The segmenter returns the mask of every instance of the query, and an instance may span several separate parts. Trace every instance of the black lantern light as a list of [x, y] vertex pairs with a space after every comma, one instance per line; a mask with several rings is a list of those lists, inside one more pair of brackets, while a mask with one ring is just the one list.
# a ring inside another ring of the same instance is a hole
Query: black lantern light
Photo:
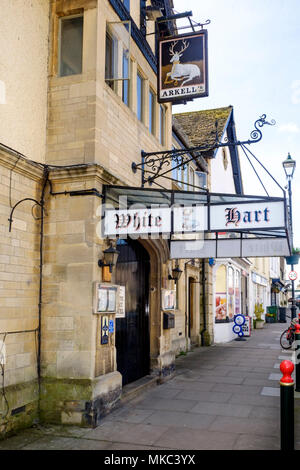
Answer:
[[168, 278], [170, 280], [174, 280], [176, 283], [180, 278], [180, 277], [183, 271], [180, 269], [178, 265], [176, 267], [172, 269], [172, 277], [170, 274]]
[[109, 271], [111, 274], [113, 266], [115, 266], [116, 265], [119, 254], [119, 251], [118, 251], [111, 245], [109, 248], [103, 251], [103, 260], [98, 260], [98, 266], [101, 267], [109, 266]]
[[292, 158], [289, 152], [288, 155], [288, 157], [284, 160], [282, 164], [287, 178], [288, 180], [293, 178], [294, 173], [296, 165], [296, 161], [292, 159]]

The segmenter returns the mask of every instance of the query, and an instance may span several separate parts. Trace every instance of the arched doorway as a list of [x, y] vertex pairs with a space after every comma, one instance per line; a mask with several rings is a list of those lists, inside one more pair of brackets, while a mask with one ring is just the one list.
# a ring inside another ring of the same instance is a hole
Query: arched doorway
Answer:
[[120, 253], [117, 261], [115, 277], [116, 284], [125, 286], [125, 309], [126, 313], [125, 318], [116, 318], [116, 325], [117, 370], [122, 374], [123, 380], [123, 386], [136, 380], [148, 374], [150, 370], [150, 350], [149, 327], [149, 283], [150, 261], [148, 253], [144, 247], [139, 243], [130, 239], [118, 241], [117, 248]]

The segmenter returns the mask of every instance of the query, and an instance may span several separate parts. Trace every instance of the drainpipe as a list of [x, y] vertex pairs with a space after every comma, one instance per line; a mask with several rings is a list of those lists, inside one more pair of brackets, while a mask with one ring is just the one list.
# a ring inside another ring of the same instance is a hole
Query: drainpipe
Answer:
[[42, 306], [43, 284], [43, 259], [44, 255], [43, 251], [44, 235], [44, 218], [45, 196], [46, 187], [49, 180], [49, 170], [47, 166], [44, 166], [44, 172], [43, 185], [42, 189], [40, 202], [41, 210], [40, 237], [40, 245], [39, 249], [40, 253], [39, 272], [39, 291], [38, 314], [38, 342], [37, 365], [38, 378], [39, 390], [39, 400], [40, 402], [41, 372], [41, 334], [42, 312]]
[[205, 274], [205, 259], [203, 259], [202, 262], [202, 297], [203, 317], [203, 328], [200, 333], [201, 337], [201, 346], [203, 346], [205, 345], [204, 334], [205, 333], [207, 329], [206, 318], [206, 287], [205, 283], [206, 279]]

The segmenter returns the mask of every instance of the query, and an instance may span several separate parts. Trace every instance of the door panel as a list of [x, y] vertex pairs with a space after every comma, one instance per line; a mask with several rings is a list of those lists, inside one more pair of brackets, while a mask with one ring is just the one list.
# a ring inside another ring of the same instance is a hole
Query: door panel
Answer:
[[128, 239], [119, 241], [117, 248], [120, 253], [116, 267], [116, 284], [125, 285], [125, 306], [126, 314], [125, 318], [120, 318], [116, 319], [116, 338], [117, 360], [117, 370], [123, 375], [123, 385], [134, 381], [148, 374], [149, 372], [150, 354], [149, 331], [149, 273], [150, 265], [149, 256], [146, 250], [137, 242]]

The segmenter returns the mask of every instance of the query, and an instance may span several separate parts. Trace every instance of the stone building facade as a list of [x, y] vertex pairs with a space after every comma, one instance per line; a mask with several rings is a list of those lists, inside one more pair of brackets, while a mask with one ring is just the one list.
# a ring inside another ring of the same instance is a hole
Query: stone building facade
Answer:
[[[160, 6], [161, 16], [172, 13], [172, 0], [40, 0], [36, 2], [19, 0], [5, 5], [5, 15], [12, 28], [6, 28], [8, 48], [0, 52], [0, 79], [5, 89], [5, 100], [0, 106], [1, 121], [5, 123], [0, 132], [1, 217], [0, 234], [0, 347], [3, 354], [0, 432], [4, 435], [36, 421], [94, 426], [123, 398], [129, 385], [138, 387], [170, 378], [174, 372], [175, 356], [194, 347], [213, 344], [215, 332], [214, 275], [208, 260], [171, 260], [168, 240], [150, 238], [119, 240], [102, 237], [100, 227], [105, 192], [114, 186], [138, 189], [141, 185], [141, 174], [132, 172], [132, 162], [141, 162], [141, 151], [152, 152], [179, 146], [186, 148], [209, 140], [216, 116], [224, 133], [234, 112], [231, 107], [208, 111], [197, 117], [199, 136], [188, 122], [196, 116], [172, 117], [171, 105], [157, 103], [157, 48], [154, 23], [146, 13], [145, 7]], [[182, 169], [183, 184], [157, 180], [165, 189], [186, 190], [199, 177], [209, 190], [214, 186], [224, 155], [200, 157], [188, 170]], [[121, 284], [125, 293], [124, 316], [108, 306], [112, 299], [108, 297], [106, 315], [95, 313], [95, 294], [99, 285], [105, 290]], [[238, 156], [234, 153], [227, 157], [232, 188], [239, 194], [243, 191]], [[102, 266], [105, 252], [110, 246], [120, 253], [113, 269]], [[20, 65], [20, 74], [5, 76], [4, 71], [11, 68], [11, 60]], [[175, 317], [175, 326], [167, 329], [164, 324], [165, 314], [171, 312]], [[183, 273], [177, 283], [172, 278], [172, 271], [177, 265]], [[165, 305], [165, 297], [175, 303], [170, 310]], [[15, 37], [16, 24], [20, 40]]]
[[[164, 239], [134, 241], [125, 248], [117, 245], [121, 253], [119, 261], [112, 273], [98, 264], [110, 243], [99, 235], [97, 228], [101, 219], [101, 207], [104, 186], [117, 185], [140, 187], [140, 176], [131, 171], [132, 161], [139, 161], [142, 150], [155, 151], [172, 146], [172, 117], [170, 104], [160, 105], [156, 99], [156, 44], [154, 35], [145, 36], [145, 32], [153, 32], [153, 22], [146, 21], [142, 7], [151, 6], [151, 2], [111, 0], [59, 0], [32, 2], [19, 0], [20, 5], [7, 7], [7, 20], [12, 23], [16, 12], [21, 23], [23, 18], [35, 25], [32, 29], [19, 25], [21, 43], [18, 47], [8, 34], [15, 61], [24, 64], [24, 76], [20, 90], [20, 77], [16, 74], [5, 81], [7, 102], [0, 109], [8, 125], [1, 130], [1, 263], [1, 343], [3, 355], [1, 434], [5, 435], [36, 421], [93, 426], [118, 403], [124, 391], [124, 385], [133, 381], [120, 367], [120, 340], [127, 356], [133, 353], [124, 339], [118, 339], [118, 322], [113, 311], [106, 316], [113, 326], [107, 343], [101, 344], [102, 316], [94, 314], [95, 284], [114, 285], [128, 264], [132, 267], [129, 273], [133, 280], [136, 263], [147, 278], [143, 317], [148, 331], [148, 341], [143, 353], [148, 359], [146, 365], [138, 364], [137, 370], [151, 382], [166, 380], [174, 371], [175, 355], [201, 343], [201, 272], [199, 264], [186, 263], [183, 275], [177, 288], [176, 328], [168, 329], [163, 328], [162, 290], [174, 290], [175, 284], [169, 277], [174, 263], [169, 258], [168, 244]], [[173, 2], [161, 2], [161, 14], [169, 13]], [[9, 68], [11, 51], [7, 50], [2, 63]], [[139, 299], [135, 296], [135, 311], [140, 311]], [[126, 335], [131, 338], [130, 325], [126, 325]], [[28, 119], [20, 119], [20, 108]], [[190, 293], [188, 300], [185, 293], [188, 284]], [[35, 74], [35, 82], [30, 81], [31, 73]], [[128, 255], [136, 257], [133, 263]], [[76, 48], [69, 47], [76, 41]]]

